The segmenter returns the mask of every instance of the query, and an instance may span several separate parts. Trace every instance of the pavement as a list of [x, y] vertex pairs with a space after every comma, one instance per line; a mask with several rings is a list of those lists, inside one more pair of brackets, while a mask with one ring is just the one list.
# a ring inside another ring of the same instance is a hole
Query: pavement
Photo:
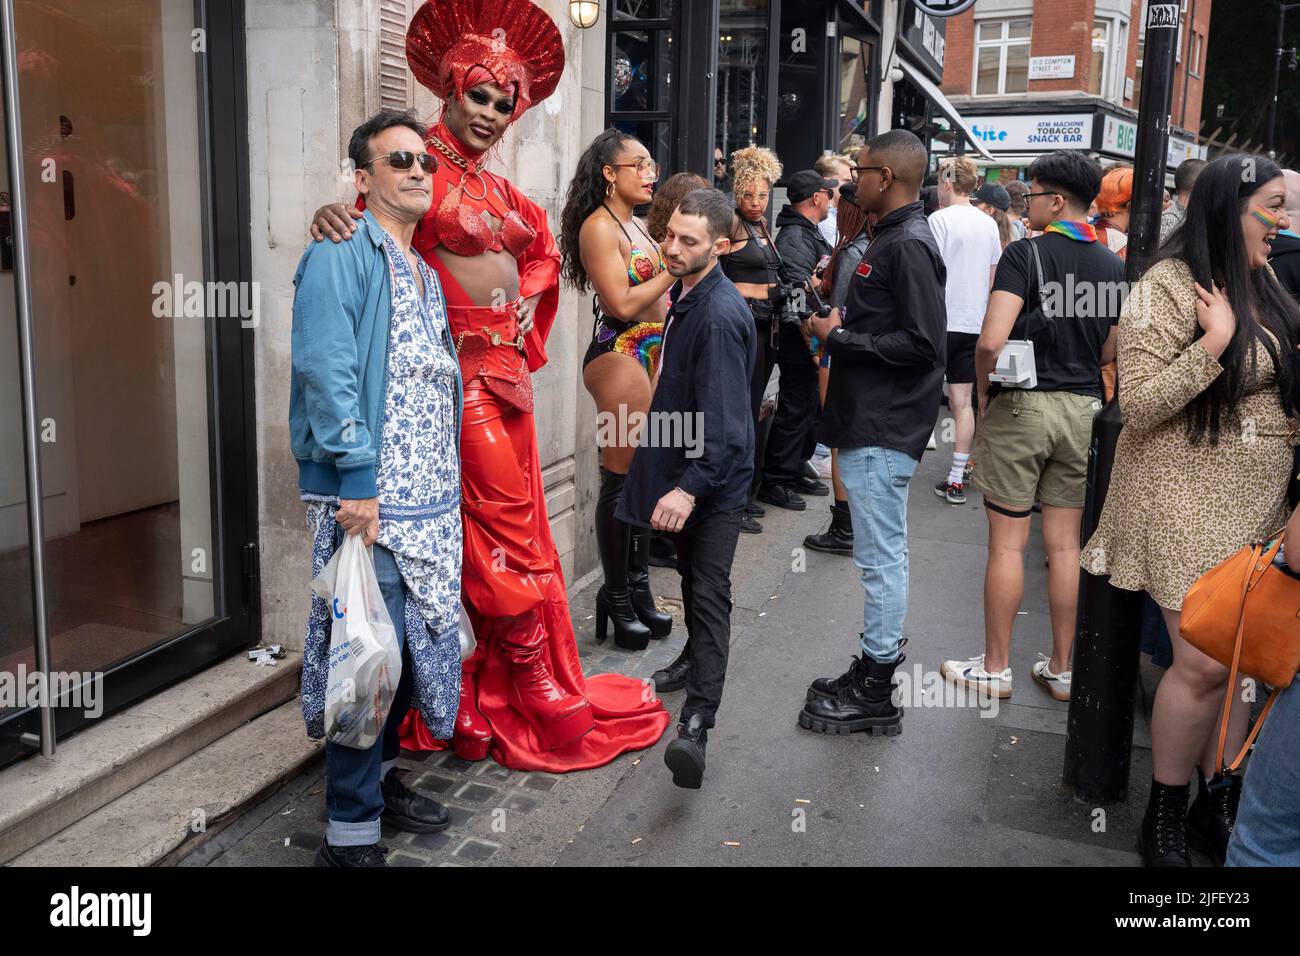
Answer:
[[[946, 473], [950, 449], [941, 443], [918, 466], [909, 499], [911, 590], [907, 621], [903, 734], [897, 737], [823, 736], [800, 729], [795, 721], [811, 678], [845, 670], [861, 629], [862, 591], [852, 559], [803, 550], [802, 538], [827, 526], [829, 498], [810, 498], [803, 514], [768, 507], [762, 535], [742, 535], [733, 571], [732, 649], [722, 705], [709, 738], [705, 784], [698, 792], [675, 788], [661, 758], [674, 727], [650, 750], [625, 755], [597, 770], [560, 775], [505, 770], [490, 760], [471, 765], [448, 752], [404, 753], [399, 765], [411, 771], [407, 782], [451, 807], [454, 825], [442, 834], [414, 835], [383, 829], [391, 865], [1138, 865], [1134, 844], [1150, 774], [1149, 725], [1140, 703], [1128, 801], [1101, 808], [1076, 801], [1060, 784], [1068, 709], [1031, 680], [1030, 667], [1050, 646], [1045, 562], [1036, 514], [1027, 563], [1025, 598], [1012, 643], [1015, 695], [995, 708], [955, 693], [937, 674], [942, 661], [982, 652], [982, 584], [987, 526], [977, 490], [964, 506], [949, 505], [931, 490]], [[185, 860], [182, 865], [308, 865], [322, 837], [325, 819], [323, 762], [318, 760]], [[673, 635], [636, 654], [593, 643], [595, 581], [572, 598], [572, 614], [587, 674], [614, 671], [644, 677], [676, 656], [685, 639], [677, 574], [654, 567], [651, 581], [662, 607], [675, 615]], [[681, 691], [663, 697], [675, 715], [685, 697]]]

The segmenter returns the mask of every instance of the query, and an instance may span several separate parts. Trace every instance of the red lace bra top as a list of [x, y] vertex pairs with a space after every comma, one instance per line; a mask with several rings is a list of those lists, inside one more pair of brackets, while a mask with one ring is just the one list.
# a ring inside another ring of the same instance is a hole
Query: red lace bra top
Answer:
[[[518, 260], [537, 238], [537, 233], [510, 204], [496, 177], [482, 168], [477, 157], [471, 156], [441, 122], [428, 133], [426, 143], [441, 162], [433, 177], [433, 198], [436, 205], [433, 216], [438, 242], [456, 255], [471, 257], [490, 251], [506, 250]], [[500, 228], [494, 231], [485, 217], [485, 212], [500, 221]], [[461, 166], [452, 159], [453, 154], [466, 165]]]

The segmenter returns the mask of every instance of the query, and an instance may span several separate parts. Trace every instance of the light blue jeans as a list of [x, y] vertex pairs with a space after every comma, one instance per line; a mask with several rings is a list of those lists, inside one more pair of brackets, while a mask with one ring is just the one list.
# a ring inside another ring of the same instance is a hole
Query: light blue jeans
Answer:
[[860, 570], [865, 596], [861, 648], [867, 656], [880, 663], [892, 662], [897, 658], [908, 601], [908, 557], [906, 517], [909, 484], [918, 462], [904, 452], [882, 447], [839, 448], [838, 461], [841, 480], [847, 492], [854, 532], [853, 555], [855, 563]]
[[1226, 866], [1300, 867], [1300, 715], [1300, 678], [1276, 700], [1259, 736], [1246, 771], [1241, 800], [1226, 860]]

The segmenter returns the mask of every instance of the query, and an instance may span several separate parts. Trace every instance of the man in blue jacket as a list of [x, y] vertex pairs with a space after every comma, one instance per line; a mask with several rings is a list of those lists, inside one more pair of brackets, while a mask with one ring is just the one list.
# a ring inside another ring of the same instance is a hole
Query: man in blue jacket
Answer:
[[[398, 727], [413, 699], [434, 735], [450, 736], [459, 696], [459, 603], [461, 551], [459, 432], [461, 384], [443, 298], [436, 276], [412, 248], [415, 226], [431, 206], [431, 174], [437, 162], [424, 148], [423, 127], [411, 114], [385, 110], [356, 128], [349, 145], [356, 187], [368, 206], [352, 243], [310, 243], [295, 273], [289, 429], [313, 543], [313, 574], [318, 573], [347, 534], [359, 535], [371, 549], [376, 575], [403, 654], [401, 678], [380, 740], [364, 751], [326, 741], [328, 823], [316, 866], [384, 866], [386, 849], [378, 845], [381, 821], [408, 832], [434, 832], [450, 825], [447, 809], [405, 786], [397, 771]], [[313, 599], [304, 651], [301, 699], [310, 737], [325, 737], [324, 716], [332, 610], [319, 596]]]

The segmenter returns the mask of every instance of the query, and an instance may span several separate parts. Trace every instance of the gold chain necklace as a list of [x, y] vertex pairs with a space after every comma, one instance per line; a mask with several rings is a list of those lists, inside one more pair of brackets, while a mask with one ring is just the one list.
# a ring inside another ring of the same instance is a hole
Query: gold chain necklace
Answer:
[[430, 138], [426, 141], [427, 145], [431, 145], [450, 160], [453, 164], [466, 171], [477, 174], [479, 170], [476, 166], [472, 168], [469, 162], [435, 136]]

